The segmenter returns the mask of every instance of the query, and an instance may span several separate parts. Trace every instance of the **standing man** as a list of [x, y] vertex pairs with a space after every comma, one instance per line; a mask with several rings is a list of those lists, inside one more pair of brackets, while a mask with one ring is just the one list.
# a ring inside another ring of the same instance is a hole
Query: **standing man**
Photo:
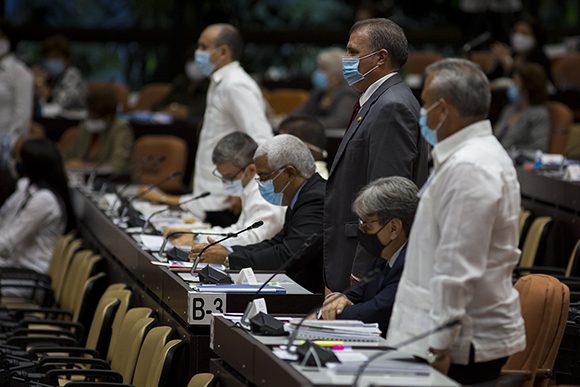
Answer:
[[[204, 75], [210, 77], [210, 84], [207, 95], [206, 108], [198, 144], [195, 165], [193, 195], [197, 195], [203, 192], [211, 192], [210, 196], [195, 202], [196, 206], [191, 208], [196, 216], [214, 225], [227, 226], [235, 222], [235, 217], [228, 209], [228, 205], [220, 181], [213, 176], [212, 152], [219, 140], [228, 134], [237, 131], [248, 134], [259, 144], [272, 137], [272, 130], [266, 118], [265, 107], [261, 91], [256, 83], [244, 70], [238, 61], [242, 55], [243, 45], [240, 33], [234, 26], [227, 24], [215, 24], [207, 27], [200, 36], [195, 54], [195, 64]], [[182, 200], [187, 200], [190, 196], [182, 196]]]
[[363, 186], [380, 177], [399, 176], [411, 179], [420, 187], [427, 175], [427, 152], [425, 143], [421, 138], [418, 125], [419, 103], [398, 72], [406, 62], [408, 55], [407, 40], [401, 28], [392, 21], [385, 19], [368, 19], [353, 24], [347, 48], [347, 56], [343, 58], [343, 74], [348, 84], [362, 93], [353, 111], [351, 122], [339, 147], [333, 163], [327, 185], [324, 215], [324, 270], [326, 287], [339, 292], [349, 287], [352, 279], [357, 280], [374, 267], [376, 259], [365, 252], [357, 243], [358, 220], [350, 208], [356, 195]]
[[456, 319], [461, 322], [461, 326], [439, 332], [405, 347], [418, 356], [430, 358], [436, 368], [462, 384], [477, 384], [497, 378], [509, 355], [522, 351], [525, 347], [525, 335], [518, 294], [512, 284], [512, 272], [519, 259], [518, 240], [518, 216], [520, 209], [520, 192], [515, 169], [506, 152], [494, 136], [487, 116], [491, 98], [488, 79], [477, 65], [466, 60], [447, 59], [428, 66], [422, 95], [421, 132], [433, 146], [434, 172], [420, 194], [420, 201], [409, 242], [405, 265], [397, 294], [387, 337], [390, 345], [395, 345], [430, 329]]

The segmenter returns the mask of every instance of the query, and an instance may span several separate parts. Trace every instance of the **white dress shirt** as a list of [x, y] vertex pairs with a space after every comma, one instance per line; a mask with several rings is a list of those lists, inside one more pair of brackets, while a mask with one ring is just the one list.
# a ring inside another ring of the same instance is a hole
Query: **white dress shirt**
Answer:
[[[264, 222], [262, 226], [245, 232], [234, 238], [229, 239], [225, 242], [228, 246], [233, 245], [247, 245], [254, 244], [273, 237], [283, 228], [286, 207], [273, 205], [264, 200], [258, 189], [258, 184], [253, 177], [245, 187], [241, 195], [241, 205], [242, 209], [237, 222], [231, 226], [223, 228], [217, 226], [210, 229], [199, 230], [200, 232], [221, 233], [237, 232], [260, 220]], [[189, 210], [188, 204], [182, 206]]]
[[4, 134], [11, 133], [13, 138], [27, 134], [31, 123], [32, 116], [33, 94], [33, 77], [30, 70], [11, 53], [0, 59], [0, 134]]
[[18, 181], [17, 189], [8, 199], [0, 209], [0, 267], [10, 267], [27, 268], [43, 273], [47, 271], [56, 241], [64, 233], [66, 221], [63, 210], [57, 198], [49, 189], [38, 189], [33, 185], [29, 186], [28, 179], [23, 178]]
[[359, 101], [359, 105], [362, 107], [371, 97], [374, 92], [387, 80], [391, 77], [395, 75], [397, 72], [393, 72], [384, 76], [376, 81], [367, 88], [364, 93], [360, 96]]
[[520, 252], [517, 247], [520, 204], [519, 184], [512, 162], [501, 145], [493, 135], [489, 120], [474, 123], [437, 144], [433, 149], [434, 172], [419, 194], [420, 201], [410, 237], [405, 266], [399, 285], [387, 336], [389, 345], [394, 345], [453, 319], [461, 319], [461, 326], [443, 331], [410, 345], [405, 348], [418, 356], [426, 357], [429, 348], [450, 349], [453, 364], [468, 364], [470, 345], [475, 347], [475, 362], [484, 362], [508, 356], [525, 349], [525, 332], [520, 310], [519, 297], [512, 284], [512, 272], [518, 261]]
[[[259, 144], [273, 137], [272, 129], [266, 117], [264, 100], [261, 91], [256, 83], [244, 70], [238, 62], [233, 62], [215, 71], [211, 76], [211, 80], [207, 95], [206, 108], [200, 133], [196, 156], [194, 176], [193, 196], [205, 192], [211, 192], [210, 196], [193, 202], [191, 207], [194, 215], [202, 220], [205, 216], [204, 211], [221, 211], [227, 208], [225, 201], [226, 196], [223, 191], [221, 181], [211, 174], [214, 168], [212, 160], [213, 149], [224, 136], [236, 131], [244, 132], [250, 136]], [[192, 197], [188, 195], [183, 197], [182, 201]]]

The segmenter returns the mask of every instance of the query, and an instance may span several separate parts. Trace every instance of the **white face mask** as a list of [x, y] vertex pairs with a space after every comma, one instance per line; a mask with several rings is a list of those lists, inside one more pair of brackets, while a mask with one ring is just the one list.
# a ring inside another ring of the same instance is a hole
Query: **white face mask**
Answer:
[[84, 122], [86, 130], [90, 133], [99, 133], [105, 130], [107, 125], [106, 121], [102, 119], [88, 119]]
[[206, 78], [206, 76], [202, 73], [201, 72], [197, 66], [194, 61], [188, 61], [185, 65], [185, 72], [188, 78], [193, 81], [200, 81]]
[[233, 196], [241, 196], [242, 193], [244, 188], [242, 184], [241, 180], [234, 180], [232, 181], [224, 181], [223, 184], [223, 190], [226, 195]]
[[516, 53], [525, 53], [530, 51], [534, 47], [536, 43], [534, 37], [532, 36], [516, 32], [511, 35], [511, 45], [513, 49]]
[[2, 56], [6, 54], [10, 51], [10, 44], [8, 40], [4, 39], [0, 39], [0, 56]]

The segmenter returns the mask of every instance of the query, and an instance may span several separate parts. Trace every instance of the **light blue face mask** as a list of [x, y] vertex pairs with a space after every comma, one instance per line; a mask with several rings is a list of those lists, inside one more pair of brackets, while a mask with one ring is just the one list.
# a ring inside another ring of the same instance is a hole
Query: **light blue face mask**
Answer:
[[517, 86], [516, 85], [512, 85], [507, 88], [506, 93], [509, 101], [513, 104], [514, 104], [518, 103], [519, 99], [519, 90]]
[[269, 203], [273, 205], [281, 206], [283, 201], [283, 194], [285, 190], [289, 185], [291, 181], [288, 182], [283, 189], [279, 192], [275, 192], [275, 188], [273, 182], [277, 178], [279, 177], [283, 170], [281, 170], [275, 177], [269, 180], [263, 182], [258, 180], [258, 185], [259, 191], [263, 198]]
[[46, 59], [43, 63], [43, 66], [50, 76], [54, 77], [57, 76], [63, 72], [66, 66], [63, 60], [54, 58], [50, 59]]
[[316, 69], [312, 75], [312, 81], [313, 87], [317, 90], [323, 91], [327, 89], [328, 85], [328, 78], [326, 74], [327, 73], [325, 73], [319, 69]]
[[195, 50], [195, 58], [194, 60], [195, 64], [201, 73], [207, 77], [215, 70], [215, 66], [210, 60], [210, 55], [208, 51]]
[[351, 86], [362, 80], [370, 73], [375, 70], [379, 66], [375, 66], [364, 74], [360, 73], [358, 68], [359, 66], [360, 60], [367, 58], [377, 53], [379, 51], [376, 51], [361, 57], [344, 56], [342, 59], [342, 68], [343, 76], [349, 86]]
[[443, 122], [438, 125], [436, 129], [432, 129], [428, 127], [427, 122], [427, 113], [436, 106], [440, 103], [440, 100], [435, 103], [428, 109], [422, 108], [420, 110], [420, 116], [419, 123], [422, 137], [432, 146], [435, 146], [437, 142], [437, 136], [436, 132], [441, 126]]

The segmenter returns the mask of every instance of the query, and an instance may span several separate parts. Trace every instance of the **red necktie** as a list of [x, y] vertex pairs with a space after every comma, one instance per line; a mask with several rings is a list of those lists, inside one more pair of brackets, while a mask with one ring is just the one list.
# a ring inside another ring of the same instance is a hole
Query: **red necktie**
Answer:
[[347, 126], [351, 127], [350, 126], [360, 110], [361, 107], [358, 99], [353, 107], [353, 111], [351, 117], [349, 121], [349, 125]]

